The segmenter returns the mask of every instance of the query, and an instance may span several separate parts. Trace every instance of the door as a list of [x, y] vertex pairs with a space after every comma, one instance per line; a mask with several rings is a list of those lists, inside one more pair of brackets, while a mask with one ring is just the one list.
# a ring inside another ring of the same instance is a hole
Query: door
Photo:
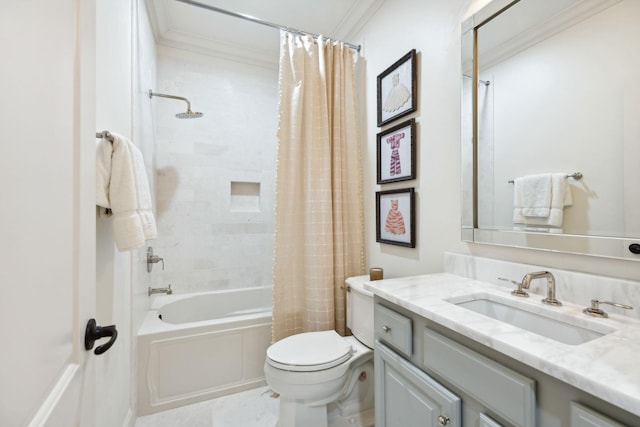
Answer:
[[376, 427], [435, 427], [440, 426], [461, 427], [461, 401], [458, 397], [384, 345], [376, 342], [375, 355]]
[[571, 427], [624, 427], [623, 425], [591, 409], [576, 402], [571, 402], [570, 406], [571, 422]]
[[93, 360], [96, 356], [84, 349], [84, 328], [95, 311], [95, 206], [94, 196], [95, 116], [95, 0], [30, 0], [26, 1], [4, 1], [0, 7], [0, 82], [2, 89], [0, 102], [0, 313], [0, 426], [93, 426], [94, 383]]

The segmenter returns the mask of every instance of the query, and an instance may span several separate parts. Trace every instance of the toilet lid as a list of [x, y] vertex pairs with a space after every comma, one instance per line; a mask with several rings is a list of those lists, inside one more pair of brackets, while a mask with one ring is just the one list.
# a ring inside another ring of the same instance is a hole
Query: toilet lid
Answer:
[[268, 364], [280, 369], [292, 371], [316, 371], [330, 368], [336, 366], [349, 359], [352, 353], [352, 346], [347, 341], [334, 331], [322, 331], [297, 334], [283, 339], [271, 345], [267, 350]]

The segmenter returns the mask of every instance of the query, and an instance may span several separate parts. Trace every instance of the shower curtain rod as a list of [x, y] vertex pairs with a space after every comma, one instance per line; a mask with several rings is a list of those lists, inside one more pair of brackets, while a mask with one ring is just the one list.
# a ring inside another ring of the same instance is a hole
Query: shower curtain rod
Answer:
[[[318, 37], [318, 35], [316, 34], [296, 29], [269, 22], [249, 15], [233, 12], [193, 0], [175, 0], [180, 2], [205, 9], [227, 15], [274, 28], [301, 35], [309, 35], [313, 37]], [[361, 46], [345, 42], [342, 43], [359, 52], [360, 52]], [[328, 37], [329, 40], [340, 41], [329, 37]]]

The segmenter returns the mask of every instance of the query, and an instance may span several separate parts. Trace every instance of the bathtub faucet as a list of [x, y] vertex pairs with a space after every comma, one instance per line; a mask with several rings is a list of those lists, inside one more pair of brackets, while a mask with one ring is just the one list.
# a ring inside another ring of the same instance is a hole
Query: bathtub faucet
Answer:
[[168, 295], [172, 294], [172, 291], [170, 283], [166, 288], [154, 288], [148, 287], [148, 295], [151, 296], [152, 294], [163, 293], [167, 294]]

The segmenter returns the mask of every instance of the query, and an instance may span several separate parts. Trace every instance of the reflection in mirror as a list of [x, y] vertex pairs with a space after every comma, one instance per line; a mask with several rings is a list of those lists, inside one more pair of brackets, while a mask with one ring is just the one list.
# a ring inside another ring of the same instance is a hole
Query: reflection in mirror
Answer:
[[[636, 0], [559, 0], [552, 2], [495, 0], [463, 24], [463, 148], [463, 240], [620, 257], [637, 257], [625, 248], [640, 236], [640, 191], [635, 173], [640, 157], [640, 85], [637, 73], [640, 68], [640, 3]], [[559, 173], [562, 177], [581, 172], [582, 178], [550, 178], [539, 174]], [[523, 201], [534, 205], [535, 209], [521, 210]]]

